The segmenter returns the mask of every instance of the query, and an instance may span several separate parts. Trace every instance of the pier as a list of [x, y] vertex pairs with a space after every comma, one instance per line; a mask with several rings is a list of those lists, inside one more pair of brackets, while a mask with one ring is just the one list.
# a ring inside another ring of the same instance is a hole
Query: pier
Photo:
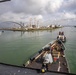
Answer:
[[13, 31], [32, 31], [45, 30], [51, 30], [63, 27], [59, 25], [51, 24], [47, 25], [41, 24], [39, 20], [37, 21], [32, 22], [30, 19], [28, 23], [18, 22], [10, 21], [6, 21], [2, 22], [0, 24], [1, 25], [0, 30], [4, 30]]
[[0, 30], [13, 31], [33, 31], [46, 30], [51, 30], [56, 29], [61, 27], [56, 27], [54, 28], [27, 28], [23, 29], [19, 28], [1, 28]]

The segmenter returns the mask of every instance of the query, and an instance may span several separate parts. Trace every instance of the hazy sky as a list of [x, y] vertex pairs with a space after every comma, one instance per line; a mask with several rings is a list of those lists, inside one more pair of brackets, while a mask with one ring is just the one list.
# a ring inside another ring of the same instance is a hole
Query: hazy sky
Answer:
[[28, 22], [30, 18], [37, 20], [41, 20], [39, 21], [44, 22], [50, 24], [76, 24], [76, 0], [11, 0], [11, 1], [0, 3], [0, 21], [17, 21], [22, 22], [20, 21], [24, 22]]

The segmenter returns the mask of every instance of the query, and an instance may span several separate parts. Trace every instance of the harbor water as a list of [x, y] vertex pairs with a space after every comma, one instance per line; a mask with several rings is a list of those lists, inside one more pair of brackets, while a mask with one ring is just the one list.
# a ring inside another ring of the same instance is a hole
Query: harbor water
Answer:
[[64, 27], [66, 28], [62, 28], [51, 31], [50, 30], [40, 31], [36, 31], [22, 32], [14, 31], [16, 32], [12, 31], [3, 31], [5, 32], [0, 31], [0, 62], [9, 64], [21, 66], [31, 57], [37, 52], [44, 46], [48, 43], [53, 40], [56, 40], [56, 38], [58, 34], [59, 31], [64, 31], [65, 37], [66, 35], [67, 40], [65, 44], [66, 49], [65, 52], [68, 63], [70, 70], [71, 73], [76, 73], [75, 69], [76, 71], [76, 28], [72, 27]]

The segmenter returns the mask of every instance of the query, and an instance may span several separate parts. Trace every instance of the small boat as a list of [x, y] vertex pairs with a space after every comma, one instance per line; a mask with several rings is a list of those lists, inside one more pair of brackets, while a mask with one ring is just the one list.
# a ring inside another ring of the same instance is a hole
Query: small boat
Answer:
[[66, 38], [64, 34], [64, 32], [59, 32], [59, 36], [58, 34], [57, 39], [61, 40], [62, 42], [66, 42]]
[[41, 73], [42, 72], [51, 71], [60, 72], [69, 73], [69, 70], [66, 58], [65, 59], [65, 55], [64, 51], [65, 53], [65, 48], [61, 40], [57, 40], [53, 41], [44, 46], [41, 50], [39, 50], [37, 54], [36, 54], [32, 57], [25, 63], [24, 62], [24, 67], [35, 69], [39, 69]]

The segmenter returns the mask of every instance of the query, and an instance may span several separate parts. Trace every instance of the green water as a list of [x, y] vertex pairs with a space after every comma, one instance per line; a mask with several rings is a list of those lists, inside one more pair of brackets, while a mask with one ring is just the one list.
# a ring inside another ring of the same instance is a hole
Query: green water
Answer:
[[39, 50], [45, 45], [51, 41], [56, 39], [57, 36], [59, 31], [64, 31], [65, 35], [67, 38], [67, 42], [65, 44], [66, 49], [65, 53], [66, 51], [66, 56], [69, 64], [70, 70], [72, 73], [76, 73], [75, 71], [76, 69], [76, 28], [71, 27], [73, 28], [68, 27], [70, 28], [63, 28], [55, 30], [51, 32], [52, 31], [41, 31], [27, 32], [23, 32], [25, 33], [21, 32], [5, 31], [2, 33], [0, 30], [0, 62], [6, 63], [9, 64], [22, 66], [24, 62], [25, 62]]

